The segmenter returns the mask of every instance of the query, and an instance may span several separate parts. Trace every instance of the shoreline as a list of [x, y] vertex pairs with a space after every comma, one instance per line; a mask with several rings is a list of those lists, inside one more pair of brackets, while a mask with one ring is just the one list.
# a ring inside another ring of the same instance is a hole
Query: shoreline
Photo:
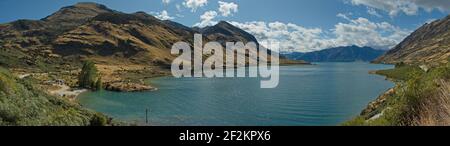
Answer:
[[[142, 80], [144, 80], [144, 84], [141, 85], [143, 85], [151, 87], [151, 89], [145, 90], [126, 91], [112, 90], [102, 89], [104, 90], [112, 92], [144, 92], [152, 92], [160, 90], [152, 84], [147, 83], [146, 81], [149, 81], [158, 78], [171, 76], [169, 75], [160, 75], [162, 76], [147, 77]], [[93, 92], [92, 90], [86, 89], [72, 88], [70, 89], [74, 92], [78, 91], [76, 95], [73, 99], [77, 99], [81, 94], [88, 92]]]
[[53, 85], [51, 86], [56, 86], [60, 88], [55, 90], [48, 89], [49, 94], [52, 95], [60, 97], [63, 97], [69, 99], [71, 101], [72, 101], [76, 100], [79, 95], [86, 92], [90, 91], [89, 89], [75, 88], [70, 87], [66, 85]]
[[[382, 94], [386, 91], [395, 86], [395, 85], [392, 84], [394, 82], [390, 82], [391, 84], [388, 84], [391, 86], [386, 86], [388, 87], [382, 89], [382, 92], [381, 90], [377, 93], [373, 95], [370, 96], [373, 98], [370, 98], [363, 103], [363, 107], [359, 108], [361, 109], [356, 109], [356, 112], [352, 114], [354, 114], [354, 116], [359, 114], [359, 112], [360, 112], [365, 108], [367, 104], [377, 99], [376, 98], [376, 97]], [[172, 77], [169, 75], [163, 75], [165, 76], [160, 76], [148, 78], [146, 78], [145, 83], [151, 84], [153, 79], [157, 79], [167, 77]], [[158, 83], [164, 83], [164, 80], [156, 80], [153, 85], [158, 85]], [[369, 69], [365, 72], [359, 72], [363, 74], [368, 74], [367, 72], [371, 71]], [[386, 69], [390, 68], [389, 66], [383, 67], [383, 65], [381, 69]], [[385, 80], [385, 79], [381, 77], [382, 78], [376, 78], [381, 81]], [[336, 125], [340, 125], [339, 121]], [[367, 62], [366, 62], [362, 65], [363, 67], [365, 63], [369, 63]], [[345, 122], [345, 118], [344, 120], [341, 122]], [[301, 64], [300, 67], [302, 67], [302, 66]], [[303, 67], [307, 67], [305, 66], [303, 66]], [[115, 93], [110, 93], [113, 94]], [[95, 95], [97, 94], [92, 94]]]
[[[344, 124], [355, 119], [357, 117], [362, 116], [366, 114], [368, 114], [374, 111], [379, 108], [382, 104], [386, 102], [388, 96], [393, 94], [394, 92], [395, 94], [395, 88], [400, 85], [399, 84], [397, 80], [388, 77], [377, 72], [382, 70], [371, 70], [367, 73], [369, 74], [386, 77], [385, 78], [385, 80], [392, 82], [394, 85], [393, 87], [389, 88], [381, 93], [374, 99], [368, 103], [367, 104], [361, 111], [358, 115], [352, 118], [341, 123], [342, 124]], [[383, 112], [380, 113], [375, 115], [371, 115], [369, 119], [365, 120], [368, 121], [377, 119], [380, 117], [385, 113]], [[380, 63], [370, 62], [370, 64], [378, 64], [387, 65], [391, 65], [393, 64]], [[396, 67], [392, 68], [395, 69], [395, 68]]]

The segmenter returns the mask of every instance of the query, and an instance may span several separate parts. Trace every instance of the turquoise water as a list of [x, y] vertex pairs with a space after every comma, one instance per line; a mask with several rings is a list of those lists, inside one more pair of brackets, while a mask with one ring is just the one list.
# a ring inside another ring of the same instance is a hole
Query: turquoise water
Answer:
[[284, 66], [280, 68], [280, 78], [279, 87], [272, 89], [260, 89], [260, 78], [217, 78], [213, 79], [199, 78], [182, 78], [178, 79], [169, 77], [158, 78], [149, 81], [160, 89], [154, 92], [122, 93], [105, 91], [84, 93], [79, 98], [80, 103], [86, 107], [106, 114], [121, 120], [143, 123], [145, 119], [145, 109], [149, 108], [149, 122], [153, 125], [240, 125], [260, 126], [271, 125], [279, 126], [286, 125], [336, 125], [357, 115], [367, 104], [389, 88], [394, 86], [392, 82], [386, 81], [382, 76], [367, 74], [371, 70], [393, 68], [389, 65], [381, 65], [358, 62], [359, 63], [320, 63], [310, 66]]

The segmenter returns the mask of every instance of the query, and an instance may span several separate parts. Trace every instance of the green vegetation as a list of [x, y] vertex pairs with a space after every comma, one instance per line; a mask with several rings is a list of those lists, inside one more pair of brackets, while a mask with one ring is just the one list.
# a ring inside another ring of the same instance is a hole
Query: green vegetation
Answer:
[[[386, 101], [380, 105], [375, 111], [364, 115], [361, 115], [353, 119], [342, 124], [345, 126], [353, 125], [366, 126], [387, 126], [410, 125], [420, 125], [434, 123], [437, 121], [442, 120], [434, 114], [442, 111], [440, 106], [446, 106], [440, 101], [446, 101], [448, 97], [443, 97], [442, 93], [444, 94], [448, 94], [448, 88], [443, 87], [443, 84], [448, 84], [450, 80], [450, 62], [444, 65], [430, 69], [428, 72], [422, 71], [419, 67], [406, 65], [397, 66], [395, 69], [379, 71], [377, 73], [384, 75], [397, 81], [397, 85], [394, 89], [395, 93], [386, 97]], [[378, 118], [371, 119], [374, 115], [378, 115]]]
[[[26, 63], [23, 61], [25, 56], [28, 56], [18, 50], [2, 48], [0, 48], [0, 65], [2, 66], [9, 67], [21, 65], [22, 66], [26, 66]], [[0, 45], [1, 47], [1, 43]]]
[[409, 79], [412, 75], [413, 74], [421, 74], [425, 73], [424, 71], [417, 66], [407, 65], [401, 64], [397, 64], [395, 68], [396, 69], [381, 70], [376, 72], [377, 74], [385, 76], [388, 78], [401, 81], [405, 81]]
[[[63, 60], [59, 58], [52, 58], [41, 56], [34, 54], [35, 52], [30, 51], [26, 52], [21, 51], [21, 49], [17, 48], [0, 48], [0, 66], [8, 68], [25, 68], [28, 70], [32, 70], [36, 72], [52, 72], [57, 71], [56, 67], [61, 64], [65, 64]], [[0, 42], [0, 47], [2, 46]]]
[[19, 79], [15, 78], [8, 70], [0, 67], [0, 125], [14, 126], [25, 125], [37, 126], [40, 125], [54, 125], [52, 126], [64, 125], [81, 126], [92, 125], [96, 126], [103, 125], [107, 125], [112, 122], [106, 116], [93, 112], [84, 109], [76, 103], [71, 102], [64, 98], [60, 98], [48, 95], [34, 85], [36, 81], [31, 78]]
[[102, 90], [103, 88], [102, 78], [100, 77], [99, 77], [96, 82], [95, 86], [95, 90]]
[[91, 126], [104, 126], [108, 125], [108, 120], [105, 115], [104, 115], [100, 113], [95, 113], [97, 114], [94, 114], [90, 122]]
[[102, 82], [97, 69], [95, 65], [92, 61], [86, 61], [83, 66], [82, 69], [82, 70], [79, 76], [79, 87], [92, 89], [95, 90], [101, 90], [102, 88]]

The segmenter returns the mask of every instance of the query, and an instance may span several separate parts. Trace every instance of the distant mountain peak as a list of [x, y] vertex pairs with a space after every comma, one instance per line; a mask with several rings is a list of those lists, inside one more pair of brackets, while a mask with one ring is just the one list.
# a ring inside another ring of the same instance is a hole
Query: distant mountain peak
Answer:
[[108, 8], [104, 5], [93, 2], [79, 2], [74, 5], [72, 6], [77, 7], [92, 7], [90, 8], [94, 7], [99, 8], [106, 9]]
[[220, 22], [213, 26], [209, 26], [204, 28], [199, 29], [199, 32], [203, 33], [206, 36], [211, 40], [217, 40], [222, 43], [227, 42], [239, 42], [237, 41], [246, 42], [254, 42], [258, 44], [258, 42], [256, 38], [251, 34], [229, 23], [225, 21], [220, 21]]
[[134, 13], [136, 15], [150, 16], [153, 16], [143, 11], [139, 11]]
[[42, 20], [47, 21], [52, 21], [56, 22], [63, 21], [83, 20], [87, 19], [92, 18], [102, 13], [111, 12], [115, 12], [104, 5], [99, 4], [91, 2], [81, 2], [74, 5], [61, 8], [61, 9], [54, 13], [42, 19]]
[[234, 26], [226, 21], [220, 21], [215, 25], [218, 26], [233, 26], [234, 28]]

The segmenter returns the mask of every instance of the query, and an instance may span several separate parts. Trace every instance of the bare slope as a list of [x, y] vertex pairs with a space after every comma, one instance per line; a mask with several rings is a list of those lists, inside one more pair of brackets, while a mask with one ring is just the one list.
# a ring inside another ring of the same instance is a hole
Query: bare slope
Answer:
[[384, 63], [388, 63], [393, 64], [401, 62], [412, 64], [417, 63], [433, 64], [440, 63], [445, 63], [450, 56], [450, 15], [445, 18], [426, 24], [418, 29], [409, 36], [399, 44], [391, 50], [384, 55], [377, 59], [375, 62]]

